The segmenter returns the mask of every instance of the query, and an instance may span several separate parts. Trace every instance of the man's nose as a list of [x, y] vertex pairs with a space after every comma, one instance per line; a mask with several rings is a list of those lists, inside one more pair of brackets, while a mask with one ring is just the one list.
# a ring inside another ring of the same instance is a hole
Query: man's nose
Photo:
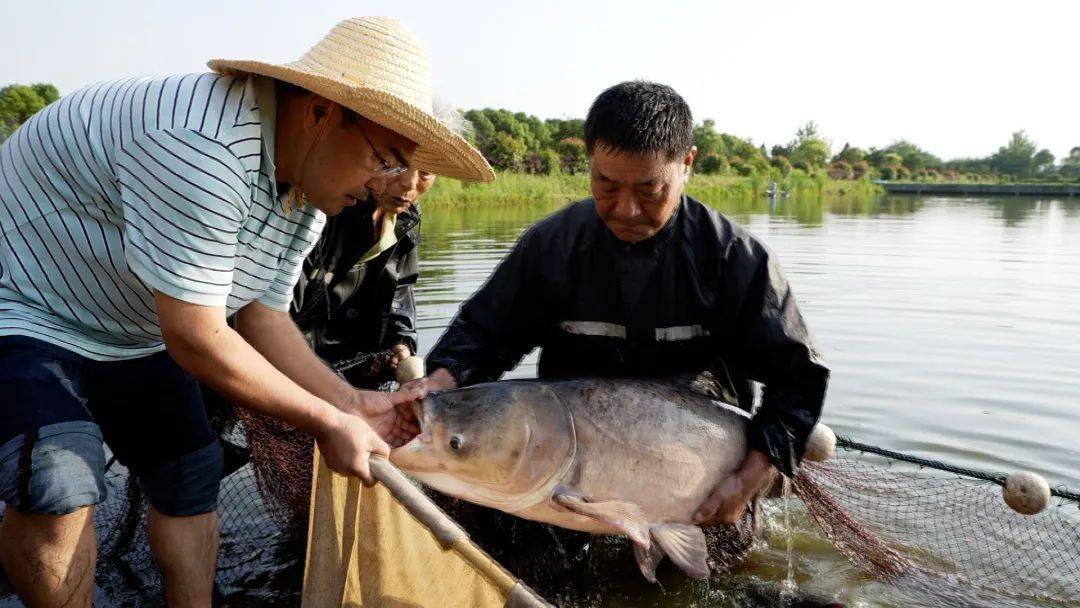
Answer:
[[370, 192], [375, 196], [381, 196], [386, 191], [389, 179], [376, 177], [368, 181], [365, 185]]
[[620, 194], [612, 211], [612, 215], [617, 219], [624, 220], [634, 219], [642, 214], [642, 209], [633, 192], [629, 192]]

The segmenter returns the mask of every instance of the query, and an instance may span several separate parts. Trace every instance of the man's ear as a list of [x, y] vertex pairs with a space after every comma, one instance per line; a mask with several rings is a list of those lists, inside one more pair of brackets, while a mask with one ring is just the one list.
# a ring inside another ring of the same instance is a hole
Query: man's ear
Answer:
[[328, 120], [332, 112], [333, 102], [316, 94], [311, 94], [305, 102], [304, 120], [304, 124], [307, 129], [313, 130], [323, 126], [324, 121]]
[[682, 159], [684, 180], [690, 176], [694, 160], [698, 151], [697, 146], [692, 146], [688, 151], [684, 158]]

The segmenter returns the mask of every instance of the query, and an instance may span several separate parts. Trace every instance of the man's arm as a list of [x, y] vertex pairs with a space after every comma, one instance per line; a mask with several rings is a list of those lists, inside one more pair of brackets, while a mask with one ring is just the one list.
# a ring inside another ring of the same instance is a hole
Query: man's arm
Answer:
[[329, 368], [312, 350], [305, 338], [287, 313], [273, 310], [257, 302], [252, 302], [237, 312], [235, 321], [238, 333], [276, 368], [301, 387], [345, 412], [364, 416], [378, 434], [395, 446], [403, 443], [419, 432], [407, 403], [395, 408], [390, 394], [356, 389]]
[[[217, 307], [196, 305], [156, 292], [155, 296], [162, 333], [168, 352], [181, 367], [201, 382], [241, 405], [263, 414], [280, 419], [312, 434], [317, 440], [329, 466], [339, 472], [360, 477], [369, 484], [372, 480], [368, 466], [369, 453], [389, 454], [389, 447], [361, 417], [350, 415], [336, 408], [325, 398], [317, 396], [282, 373], [226, 323], [224, 309]], [[293, 356], [303, 359], [305, 353], [314, 358], [305, 341], [298, 349], [296, 344], [276, 344], [276, 359], [283, 360]], [[317, 383], [321, 375], [313, 370], [299, 373], [305, 383]], [[394, 404], [411, 400], [413, 395], [402, 394], [383, 398]], [[340, 389], [336, 377], [331, 390], [318, 389], [327, 397], [334, 399]], [[294, 373], [302, 364], [291, 368]]]
[[427, 368], [432, 371], [430, 388], [439, 389], [496, 380], [519, 363], [521, 359], [539, 343], [540, 321], [538, 296], [529, 286], [539, 279], [530, 262], [530, 241], [534, 231], [530, 230], [525, 233], [484, 284], [461, 308], [458, 314], [427, 357]]
[[739, 294], [730, 300], [735, 306], [727, 313], [734, 331], [729, 342], [727, 360], [735, 362], [748, 377], [764, 384], [762, 401], [751, 422], [749, 439], [751, 447], [765, 453], [774, 466], [787, 476], [794, 475], [802, 459], [808, 437], [821, 414], [829, 373], [816, 350], [811, 333], [802, 316], [793, 293], [776, 260], [762, 244], [747, 236], [734, 240], [729, 250], [725, 266], [728, 286], [724, 294]]

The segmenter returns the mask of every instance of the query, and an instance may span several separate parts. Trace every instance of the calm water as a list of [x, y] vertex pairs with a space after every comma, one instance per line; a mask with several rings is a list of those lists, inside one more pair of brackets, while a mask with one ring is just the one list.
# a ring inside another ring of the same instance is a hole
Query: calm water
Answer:
[[[823, 419], [838, 432], [861, 441], [953, 463], [996, 471], [1036, 470], [1054, 483], [1080, 487], [1080, 373], [1080, 201], [1006, 198], [884, 197], [873, 201], [804, 202], [784, 201], [771, 210], [765, 200], [718, 205], [718, 209], [749, 228], [777, 253], [833, 373]], [[559, 208], [562, 204], [471, 208], [430, 207], [424, 210], [421, 272], [417, 295], [422, 350], [432, 346], [463, 300], [479, 286], [527, 225]], [[804, 548], [816, 554], [805, 568], [832, 573], [821, 587], [826, 595], [838, 591], [828, 585], [868, 587], [824, 546], [812, 542]], [[781, 582], [786, 574], [786, 551], [771, 542], [747, 567], [756, 580]], [[535, 352], [512, 373], [515, 378], [535, 375]], [[875, 595], [872, 589], [853, 596], [862, 601]], [[680, 605], [689, 599], [681, 597], [665, 604]]]

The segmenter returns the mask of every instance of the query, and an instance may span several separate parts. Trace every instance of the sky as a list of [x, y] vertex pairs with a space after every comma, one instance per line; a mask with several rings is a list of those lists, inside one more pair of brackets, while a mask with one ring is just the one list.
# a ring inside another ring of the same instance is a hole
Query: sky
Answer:
[[1080, 142], [1080, 2], [1069, 0], [987, 1], [949, 0], [859, 1], [820, 0], [796, 2], [774, 0], [681, 2], [674, 0], [601, 2], [588, 0], [355, 2], [333, 0], [275, 1], [0, 0], [0, 84], [52, 81], [64, 94], [92, 82], [120, 77], [201, 71], [210, 57], [283, 61], [298, 58], [341, 18], [382, 14], [402, 19], [429, 47], [437, 96], [461, 108], [499, 107], [547, 117], [583, 117], [594, 97], [608, 85], [637, 77], [670, 84], [688, 100], [696, 119], [714, 118], [719, 129], [769, 145], [787, 143], [801, 124], [813, 120], [836, 151], [847, 142], [864, 148], [883, 147], [902, 137], [945, 159], [990, 155], [1020, 129], [1060, 158]]

